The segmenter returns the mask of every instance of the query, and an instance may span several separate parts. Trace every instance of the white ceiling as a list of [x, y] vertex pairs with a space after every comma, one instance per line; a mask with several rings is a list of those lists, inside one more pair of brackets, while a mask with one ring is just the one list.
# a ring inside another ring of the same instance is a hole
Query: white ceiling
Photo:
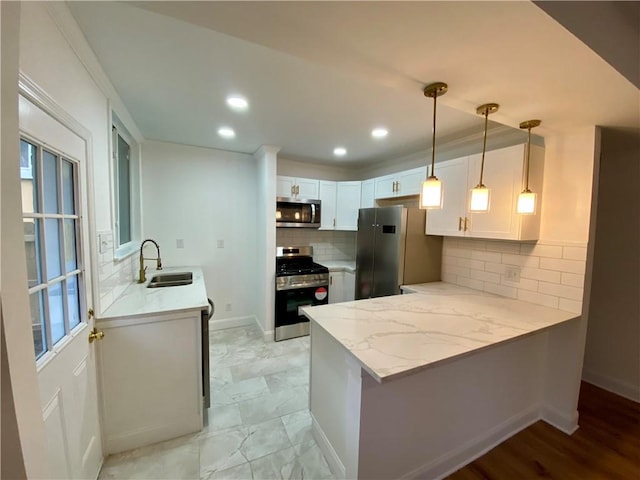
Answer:
[[[475, 114], [476, 106], [493, 101], [502, 106], [490, 119], [515, 128], [525, 119], [540, 118], [544, 124], [536, 133], [550, 135], [589, 125], [640, 127], [640, 100], [638, 89], [569, 32], [530, 2], [162, 2], [127, 4], [116, 2], [70, 2], [70, 8], [105, 70], [145, 138], [250, 153], [263, 144], [279, 145], [284, 158], [348, 166], [356, 166], [404, 155], [431, 147], [432, 101], [423, 96], [424, 85], [438, 80], [449, 83], [449, 92], [438, 100], [438, 137], [441, 141], [482, 129], [483, 118]], [[233, 92], [245, 95], [251, 104], [248, 112], [231, 112], [224, 99]], [[372, 140], [370, 130], [382, 124], [391, 132], [385, 140]], [[221, 125], [235, 128], [236, 139], [224, 140], [215, 133]], [[348, 155], [338, 160], [331, 154], [334, 146], [346, 146]]]

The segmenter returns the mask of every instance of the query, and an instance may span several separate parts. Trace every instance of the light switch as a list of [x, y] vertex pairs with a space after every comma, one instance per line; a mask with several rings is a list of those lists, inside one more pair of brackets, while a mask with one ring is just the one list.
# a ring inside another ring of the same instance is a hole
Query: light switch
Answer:
[[224, 240], [217, 240], [217, 248], [224, 248]]
[[184, 240], [182, 239], [177, 239], [176, 242], [176, 248], [181, 249], [185, 248], [184, 247]]

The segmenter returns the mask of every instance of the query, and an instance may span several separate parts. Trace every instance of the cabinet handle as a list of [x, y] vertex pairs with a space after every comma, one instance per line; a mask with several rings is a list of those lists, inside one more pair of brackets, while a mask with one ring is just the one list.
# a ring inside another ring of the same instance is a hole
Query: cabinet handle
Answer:
[[399, 193], [400, 191], [400, 185], [398, 180], [396, 183], [396, 193]]
[[463, 218], [461, 217], [459, 217], [458, 231], [462, 231], [463, 227], [462, 226]]
[[296, 185], [296, 195], [299, 195], [299, 189], [300, 191], [299, 186], [299, 185]]
[[470, 219], [469, 219], [466, 217], [465, 216], [464, 223], [464, 229], [465, 233], [469, 228], [468, 227], [468, 223], [470, 223]]
[[329, 281], [329, 285], [332, 285], [332, 282], [333, 278], [334, 277], [330, 276]]
[[334, 217], [333, 222], [333, 227], [337, 226], [336, 225], [336, 220]]
[[295, 194], [295, 185], [292, 185], [290, 191], [291, 189], [291, 196], [294, 196]]

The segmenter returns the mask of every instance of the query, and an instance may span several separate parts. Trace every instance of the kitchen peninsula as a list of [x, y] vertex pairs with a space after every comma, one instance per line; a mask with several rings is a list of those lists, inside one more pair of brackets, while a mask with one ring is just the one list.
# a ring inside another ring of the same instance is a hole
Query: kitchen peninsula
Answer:
[[304, 312], [311, 320], [311, 359], [310, 404], [314, 435], [338, 478], [441, 478], [540, 418], [570, 434], [577, 428], [577, 402], [580, 382], [579, 341], [582, 333], [579, 315], [440, 282], [402, 287], [408, 294], [306, 308]]

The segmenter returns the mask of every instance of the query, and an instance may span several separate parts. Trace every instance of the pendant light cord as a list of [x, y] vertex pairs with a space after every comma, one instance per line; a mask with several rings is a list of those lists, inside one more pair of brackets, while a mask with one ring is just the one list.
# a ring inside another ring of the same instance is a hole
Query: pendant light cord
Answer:
[[525, 192], [529, 192], [529, 168], [530, 156], [531, 134], [531, 129], [530, 125], [528, 129], [527, 152], [525, 162]]
[[489, 109], [487, 108], [484, 113], [485, 119], [484, 131], [483, 144], [482, 156], [481, 165], [479, 185], [477, 185], [481, 187], [484, 186], [483, 183], [483, 176], [485, 156], [486, 146], [488, 119]]
[[432, 140], [432, 153], [431, 172], [431, 176], [428, 178], [435, 178], [434, 170], [435, 166], [435, 153], [436, 131], [436, 116], [437, 92], [433, 97], [433, 103], [434, 101], [433, 110], [433, 117]]

